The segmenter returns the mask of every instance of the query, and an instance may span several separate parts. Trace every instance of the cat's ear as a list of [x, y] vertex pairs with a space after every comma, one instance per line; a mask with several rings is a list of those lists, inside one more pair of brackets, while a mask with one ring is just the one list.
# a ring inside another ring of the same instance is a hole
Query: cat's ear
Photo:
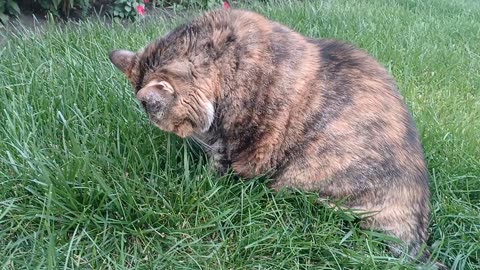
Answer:
[[109, 53], [109, 58], [112, 63], [120, 70], [125, 74], [128, 75], [130, 72], [131, 66], [135, 56], [135, 53], [127, 50], [114, 50]]

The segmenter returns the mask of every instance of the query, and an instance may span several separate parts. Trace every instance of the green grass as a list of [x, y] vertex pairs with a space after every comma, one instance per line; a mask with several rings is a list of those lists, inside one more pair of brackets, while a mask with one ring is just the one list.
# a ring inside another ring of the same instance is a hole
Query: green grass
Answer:
[[[176, 23], [157, 18], [151, 21], [138, 22], [125, 29], [118, 25], [108, 27], [95, 21], [57, 27], [50, 25], [41, 35], [30, 32], [12, 33], [0, 49], [0, 269], [331, 269], [412, 269], [413, 265], [390, 256], [382, 242], [383, 236], [359, 229], [358, 224], [345, 213], [337, 213], [315, 203], [314, 194], [274, 194], [258, 181], [240, 182], [229, 176], [216, 178], [205, 169], [205, 157], [188, 148], [188, 143], [158, 130], [151, 125], [135, 101], [126, 79], [108, 62], [107, 51], [116, 48], [137, 49], [156, 36], [165, 33]], [[283, 23], [308, 36], [337, 38], [353, 43], [374, 55], [392, 72], [413, 114], [420, 133], [431, 175], [432, 207], [429, 244], [435, 256], [454, 269], [480, 269], [480, 3], [475, 0], [411, 0], [333, 1], [325, 0], [249, 6], [257, 11]]]

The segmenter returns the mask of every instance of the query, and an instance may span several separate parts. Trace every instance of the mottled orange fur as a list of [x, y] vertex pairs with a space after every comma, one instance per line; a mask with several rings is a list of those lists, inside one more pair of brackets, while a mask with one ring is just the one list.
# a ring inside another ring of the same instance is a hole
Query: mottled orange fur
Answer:
[[[237, 175], [248, 178], [268, 173], [272, 180], [269, 185], [276, 190], [290, 187], [317, 192], [321, 198], [344, 201], [343, 207], [374, 213], [363, 221], [361, 225], [383, 231], [403, 240], [411, 256], [416, 256], [427, 239], [429, 204], [428, 176], [419, 139], [410, 115], [391, 77], [381, 65], [366, 53], [352, 46], [338, 41], [307, 38], [278, 23], [270, 21], [256, 13], [239, 10], [223, 11], [216, 9], [179, 27], [149, 44], [137, 53], [121, 50], [111, 52], [110, 59], [129, 79], [150, 120], [162, 130], [198, 140], [212, 156], [212, 166], [221, 173], [231, 167]], [[428, 261], [428, 251], [420, 254], [423, 261]], [[395, 247], [391, 250], [397, 255], [400, 250]]]

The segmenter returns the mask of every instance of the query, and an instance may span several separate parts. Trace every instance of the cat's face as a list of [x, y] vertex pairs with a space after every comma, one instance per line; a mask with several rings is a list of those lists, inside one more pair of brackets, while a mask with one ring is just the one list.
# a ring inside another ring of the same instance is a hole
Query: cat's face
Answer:
[[111, 62], [126, 75], [135, 90], [136, 98], [145, 110], [151, 122], [163, 131], [174, 133], [181, 137], [188, 137], [196, 133], [202, 133], [208, 131], [214, 119], [214, 107], [218, 85], [218, 71], [208, 51], [210, 47], [207, 41], [203, 42], [196, 42], [196, 46], [188, 45], [180, 39], [158, 40], [148, 45], [143, 49], [136, 53], [125, 50], [113, 50], [109, 55]]

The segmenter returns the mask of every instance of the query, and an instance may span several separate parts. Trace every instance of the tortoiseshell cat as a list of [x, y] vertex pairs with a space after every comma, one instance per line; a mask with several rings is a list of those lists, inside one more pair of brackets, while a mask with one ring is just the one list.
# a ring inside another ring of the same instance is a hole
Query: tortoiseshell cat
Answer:
[[[124, 50], [115, 50], [110, 53], [110, 59], [127, 77], [134, 87], [136, 96], [143, 106], [151, 122], [163, 131], [174, 133], [181, 137], [193, 137], [201, 141], [211, 153], [213, 166], [221, 173], [231, 167], [235, 173], [246, 178], [268, 173], [273, 180], [270, 185], [274, 190], [289, 187], [316, 192], [323, 198], [346, 199], [344, 203], [347, 208], [376, 213], [362, 221], [362, 226], [383, 231], [401, 239], [406, 244], [410, 256], [419, 256], [423, 262], [430, 256], [427, 251], [421, 253], [421, 246], [427, 239], [429, 200], [428, 177], [421, 146], [413, 122], [391, 77], [379, 63], [361, 50], [337, 41], [307, 38], [278, 23], [270, 21], [256, 13], [239, 10], [213, 10], [177, 28], [136, 53]], [[401, 252], [397, 245], [391, 249], [397, 256]], [[446, 267], [437, 262], [437, 267]]]

